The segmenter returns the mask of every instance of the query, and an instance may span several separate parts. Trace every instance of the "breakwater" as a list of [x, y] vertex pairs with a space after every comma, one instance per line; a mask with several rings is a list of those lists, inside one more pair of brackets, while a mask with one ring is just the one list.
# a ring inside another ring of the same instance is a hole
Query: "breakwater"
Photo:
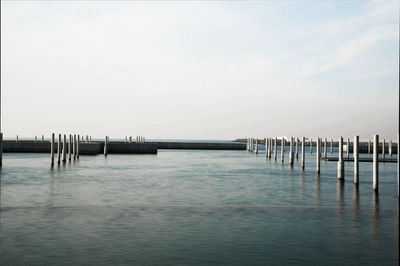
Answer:
[[[109, 141], [107, 144], [107, 154], [157, 154], [157, 149], [182, 149], [205, 150], [246, 150], [246, 143], [224, 142], [217, 142], [213, 143], [209, 142], [164, 142], [160, 141], [156, 142], [147, 142], [135, 143], [137, 142], [128, 143], [121, 141]], [[3, 140], [3, 152], [18, 153], [51, 153], [51, 142], [46, 140], [42, 141], [35, 141], [21, 140], [17, 141], [11, 140]], [[90, 155], [103, 154], [104, 151], [105, 141], [97, 141], [93, 142], [79, 142], [79, 154], [84, 155]], [[57, 153], [57, 144], [54, 147], [54, 152]], [[66, 148], [66, 152], [68, 152], [68, 145]]]

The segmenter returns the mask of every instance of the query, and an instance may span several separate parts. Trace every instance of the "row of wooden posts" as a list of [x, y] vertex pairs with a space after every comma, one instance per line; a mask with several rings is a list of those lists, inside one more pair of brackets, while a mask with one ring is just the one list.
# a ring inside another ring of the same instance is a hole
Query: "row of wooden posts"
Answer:
[[[378, 163], [379, 143], [379, 135], [373, 135], [373, 189], [378, 192], [379, 186], [379, 167]], [[355, 136], [353, 144], [354, 172], [354, 184], [359, 185], [359, 136]], [[265, 138], [265, 143], [266, 157], [270, 160], [272, 157], [272, 152], [275, 161], [277, 161], [277, 148], [278, 138]], [[339, 137], [339, 156], [337, 174], [338, 179], [344, 180], [344, 171], [343, 146], [343, 137]], [[289, 166], [293, 167], [294, 156], [298, 159], [298, 151], [299, 139], [290, 138]], [[316, 172], [320, 173], [321, 146], [322, 140], [321, 138], [317, 138], [316, 143]], [[258, 139], [248, 138], [247, 141], [247, 150], [253, 152], [258, 153]], [[306, 142], [305, 137], [302, 137], [301, 144], [301, 168], [305, 170], [305, 148]], [[281, 138], [281, 162], [284, 163], [285, 146], [286, 138]], [[325, 137], [324, 142], [324, 157], [327, 158], [327, 140]], [[350, 145], [350, 140], [348, 137], [347, 142], [347, 156], [349, 159]], [[382, 158], [385, 158], [385, 140], [383, 140], [382, 151]], [[392, 156], [392, 141], [389, 141], [389, 155]], [[330, 152], [332, 155], [333, 149], [333, 139], [330, 140]], [[312, 154], [313, 142], [310, 138], [310, 152]], [[368, 153], [371, 153], [370, 145], [370, 141], [368, 141]], [[255, 143], [255, 149], [253, 148]]]
[[[136, 136], [136, 143], [144, 143], [145, 141], [145, 137], [141, 136]], [[132, 136], [129, 136], [129, 140], [127, 136], [125, 136], [125, 143], [132, 143]]]
[[[67, 143], [67, 137], [65, 133], [63, 136], [63, 140], [62, 138], [62, 134], [58, 134], [57, 151], [57, 164], [60, 165], [62, 159], [63, 164], [64, 163], [65, 163], [67, 159], [67, 146], [68, 148], [68, 159], [70, 162], [72, 158], [72, 156], [74, 160], [79, 158], [79, 143], [81, 142], [81, 138], [80, 135], [75, 135], [69, 134], [69, 140]], [[54, 166], [54, 157], [55, 137], [55, 133], [52, 133], [51, 140], [51, 166]], [[62, 144], [62, 148], [61, 150], [61, 146]]]
[[[80, 141], [82, 142], [86, 142], [87, 143], [92, 142], [92, 136], [86, 135], [87, 136], [82, 135], [82, 137]], [[39, 136], [35, 136], [34, 141], [35, 143], [40, 142], [45, 142], [45, 140], [44, 135], [41, 135], [41, 138], [39, 142], [38, 137]], [[17, 142], [21, 141], [19, 139], [19, 137], [20, 136], [16, 135], [16, 142]], [[80, 136], [79, 134], [78, 136]]]

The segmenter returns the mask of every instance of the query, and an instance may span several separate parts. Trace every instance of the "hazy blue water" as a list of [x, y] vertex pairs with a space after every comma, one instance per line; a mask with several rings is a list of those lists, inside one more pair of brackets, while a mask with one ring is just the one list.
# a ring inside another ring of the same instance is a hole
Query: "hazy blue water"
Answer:
[[284, 164], [266, 160], [264, 152], [257, 155], [243, 151], [186, 151], [160, 150], [158, 155], [131, 155], [81, 156], [81, 160], [50, 170], [49, 154], [5, 154], [1, 171], [0, 252], [0, 265], [21, 264], [39, 265], [54, 264], [202, 265], [209, 264], [240, 265], [310, 264], [327, 265], [396, 265], [398, 260], [398, 217], [396, 164], [380, 164], [380, 195], [372, 194], [372, 163], [360, 163], [360, 185], [358, 191], [353, 187], [352, 162], [346, 163], [346, 182], [338, 182], [336, 176], [337, 162], [321, 162], [321, 176], [315, 174], [315, 154], [307, 154], [306, 172], [300, 171], [300, 160], [290, 170], [287, 156]]

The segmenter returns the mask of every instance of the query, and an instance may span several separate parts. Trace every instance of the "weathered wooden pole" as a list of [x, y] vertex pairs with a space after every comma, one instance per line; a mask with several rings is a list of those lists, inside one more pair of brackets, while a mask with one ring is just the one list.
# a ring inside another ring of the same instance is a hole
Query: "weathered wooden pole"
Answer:
[[265, 148], [266, 158], [268, 158], [268, 151], [269, 153], [268, 144], [268, 138], [264, 138], [265, 142]]
[[344, 179], [344, 170], [343, 153], [343, 138], [342, 135], [339, 139], [339, 153], [338, 170], [338, 179]]
[[379, 135], [374, 135], [373, 138], [373, 190], [378, 191], [379, 187], [379, 167], [378, 163], [379, 145]]
[[77, 138], [76, 147], [77, 159], [79, 159], [79, 153], [80, 155], [79, 148], [80, 140], [80, 136], [78, 133]]
[[74, 161], [76, 158], [76, 145], [77, 147], [76, 142], [76, 134], [74, 134], [73, 139], [73, 153]]
[[285, 145], [285, 141], [284, 137], [282, 137], [281, 144], [281, 161], [283, 164], [284, 160], [284, 154], [285, 150], [284, 149]]
[[358, 185], [359, 181], [359, 136], [355, 136], [354, 139], [353, 149], [354, 165], [354, 184]]
[[302, 137], [302, 148], [301, 146], [302, 152], [302, 158], [301, 167], [304, 171], [305, 167], [305, 137]]
[[327, 158], [327, 138], [325, 138], [324, 141], [324, 157]]
[[330, 150], [330, 154], [334, 153], [333, 152], [333, 140], [331, 137]]
[[44, 141], [44, 135], [42, 133], [41, 139], [43, 143]]
[[348, 137], [347, 139], [347, 158], [349, 158], [350, 150], [350, 141]]
[[299, 140], [297, 136], [296, 138], [296, 160], [298, 160], [298, 144]]
[[132, 136], [130, 136], [129, 139], [129, 143], [132, 143]]
[[16, 136], [16, 142], [18, 142], [19, 141], [18, 136], [17, 134]]
[[64, 134], [63, 139], [63, 146], [62, 157], [62, 161], [65, 162], [66, 162], [66, 147], [67, 149], [66, 142], [66, 134]]
[[72, 136], [73, 135], [69, 134], [68, 150], [68, 160], [71, 161], [72, 147]]
[[89, 139], [90, 142], [92, 142], [92, 136], [90, 136]]
[[289, 166], [291, 167], [293, 166], [294, 156], [294, 140], [292, 136], [290, 139], [290, 146], [289, 161]]
[[35, 143], [37, 143], [37, 136], [35, 136]]
[[56, 134], [52, 133], [51, 142], [51, 166], [54, 166], [54, 149], [55, 135]]
[[310, 137], [310, 154], [312, 154], [313, 145], [312, 140]]
[[274, 140], [274, 160], [276, 163], [277, 159], [277, 137], [275, 137]]
[[104, 149], [104, 156], [107, 156], [108, 154], [108, 146], [107, 148], [108, 142], [108, 136], [105, 136]]
[[258, 154], [258, 139], [257, 137], [255, 142], [256, 148], [256, 154]]
[[57, 151], [57, 163], [60, 164], [61, 158], [61, 134], [58, 135]]
[[389, 156], [392, 157], [392, 140], [389, 140], [389, 145], [388, 143], [389, 147], [388, 148]]
[[320, 173], [320, 166], [321, 150], [321, 141], [319, 137], [318, 136], [317, 141], [316, 146], [317, 144], [316, 150], [317, 154], [316, 155], [316, 172], [319, 173]]
[[0, 132], [0, 169], [2, 166], [2, 151], [3, 137], [3, 133]]
[[385, 159], [385, 139], [383, 139], [382, 148], [382, 159]]

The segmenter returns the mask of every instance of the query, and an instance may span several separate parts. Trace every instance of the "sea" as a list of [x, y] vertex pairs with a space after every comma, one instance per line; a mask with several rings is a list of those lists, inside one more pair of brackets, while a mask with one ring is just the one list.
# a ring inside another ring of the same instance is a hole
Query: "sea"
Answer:
[[[316, 174], [316, 153], [306, 149], [305, 170], [301, 170], [301, 153], [290, 168], [288, 148], [282, 164], [279, 148], [277, 160], [267, 159], [260, 145], [259, 153], [244, 151], [170, 150], [159, 150], [157, 155], [108, 155], [84, 156], [51, 168], [49, 154], [3, 153], [3, 166], [0, 173], [0, 265], [398, 265], [399, 226], [396, 163], [379, 163], [379, 194], [372, 191], [372, 163], [360, 162], [360, 186], [353, 185], [353, 162], [345, 162], [345, 181], [337, 180], [337, 161], [321, 161], [321, 174]], [[338, 156], [335, 147], [331, 155], [328, 149], [328, 156]]]

